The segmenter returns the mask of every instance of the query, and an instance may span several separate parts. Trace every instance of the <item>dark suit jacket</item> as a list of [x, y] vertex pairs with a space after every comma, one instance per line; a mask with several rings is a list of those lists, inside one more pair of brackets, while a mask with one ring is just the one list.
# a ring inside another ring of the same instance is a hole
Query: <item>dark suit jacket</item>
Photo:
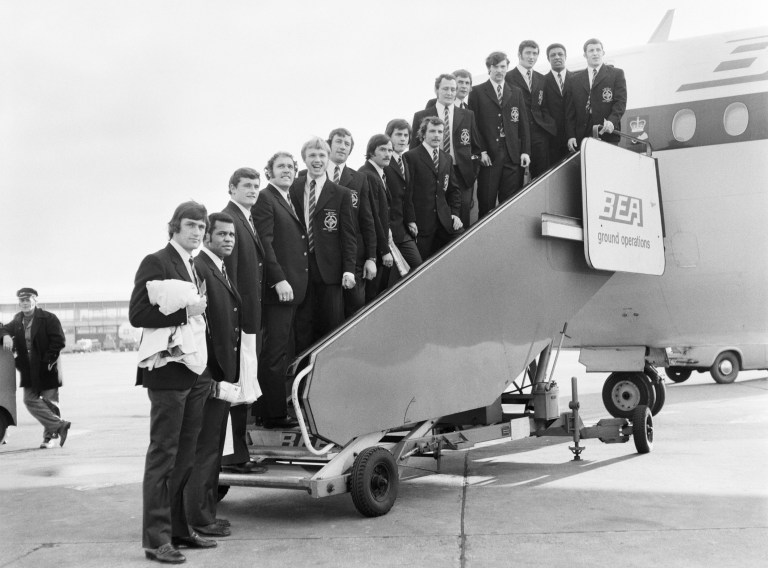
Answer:
[[382, 256], [390, 253], [388, 241], [389, 229], [389, 210], [391, 202], [391, 197], [388, 190], [375, 168], [367, 160], [361, 167], [359, 171], [367, 177], [370, 189], [370, 193], [377, 239], [377, 253]]
[[529, 124], [532, 130], [534, 123], [551, 135], [555, 135], [556, 131], [555, 122], [549, 114], [546, 104], [545, 77], [540, 73], [534, 70], [532, 73], [531, 86], [530, 91], [524, 78], [516, 66], [506, 74], [506, 82], [519, 88], [523, 94], [529, 119]]
[[[579, 141], [586, 136], [591, 136], [591, 128], [595, 125], [602, 125], [605, 118], [614, 124], [614, 130], [620, 130], [621, 119], [626, 109], [627, 97], [627, 91], [626, 82], [623, 70], [603, 63], [595, 79], [591, 91], [589, 85], [589, 74], [592, 70], [588, 68], [574, 73], [566, 102], [566, 109], [567, 117], [566, 126], [568, 139], [575, 138]], [[601, 138], [607, 142], [618, 143], [620, 137], [615, 134], [605, 134]], [[588, 99], [590, 103], [591, 113], [587, 114], [586, 107]]]
[[257, 233], [251, 229], [249, 221], [235, 203], [231, 201], [222, 210], [234, 218], [236, 235], [234, 248], [231, 255], [224, 259], [229, 278], [235, 285], [241, 297], [243, 314], [242, 319], [242, 328], [245, 333], [257, 334], [257, 346], [261, 346], [262, 301], [264, 288], [263, 268], [264, 256], [264, 250], [263, 245]]
[[499, 127], [502, 123], [505, 134], [504, 145], [513, 164], [520, 164], [520, 157], [522, 153], [530, 155], [530, 141], [529, 124], [525, 118], [527, 112], [522, 91], [518, 88], [507, 83], [503, 91], [502, 106], [499, 105], [495, 89], [490, 79], [473, 88], [468, 107], [474, 112], [479, 135], [479, 145], [487, 151], [491, 160], [495, 160], [498, 152], [500, 135]]
[[[480, 153], [484, 150], [479, 143], [479, 136], [475, 122], [474, 114], [471, 110], [461, 109], [454, 107], [451, 129], [452, 143], [454, 148], [455, 162], [461, 177], [460, 181], [465, 188], [473, 185], [476, 179], [477, 171], [475, 167], [477, 160], [473, 160], [473, 156], [479, 157]], [[438, 116], [436, 103], [414, 114], [413, 125], [420, 124], [423, 119], [429, 116]], [[414, 136], [410, 143], [411, 149], [415, 148], [423, 142]]]
[[[351, 194], [349, 190], [332, 182], [327, 177], [315, 207], [315, 214], [312, 221], [315, 257], [322, 280], [327, 285], [337, 284], [341, 285], [343, 273], [348, 272], [354, 275], [357, 243], [352, 216]], [[304, 223], [304, 197], [306, 177], [298, 177], [290, 189], [291, 198], [299, 219]]]
[[[135, 276], [134, 287], [129, 304], [129, 320], [132, 326], [154, 328], [173, 327], [187, 324], [186, 309], [181, 309], [169, 315], [162, 314], [157, 306], [150, 303], [146, 283], [153, 280], [177, 279], [191, 282], [185, 263], [173, 246], [169, 243], [166, 247], [145, 257], [142, 261]], [[199, 376], [183, 364], [173, 362], [151, 371], [145, 368], [138, 368], [136, 384], [153, 389], [169, 389], [182, 390], [191, 388]]]
[[565, 77], [563, 83], [563, 92], [561, 92], [555, 76], [550, 72], [545, 75], [544, 100], [548, 112], [555, 122], [556, 131], [555, 135], [558, 141], [558, 147], [566, 148], [567, 144], [566, 129], [566, 117], [565, 102], [567, 90], [569, 89], [573, 78], [573, 73], [569, 71], [565, 71]]
[[258, 200], [252, 209], [255, 225], [265, 251], [266, 277], [266, 290], [263, 302], [271, 304], [281, 304], [275, 290], [275, 285], [285, 279], [293, 289], [294, 298], [292, 302], [281, 302], [287, 305], [297, 305], [303, 302], [306, 292], [308, 280], [308, 253], [306, 232], [303, 223], [295, 214], [286, 200], [273, 185], [269, 184], [259, 192]]
[[351, 191], [354, 224], [357, 237], [357, 267], [361, 268], [366, 259], [376, 259], [377, 241], [376, 228], [372, 210], [369, 185], [367, 176], [345, 165], [341, 173], [339, 185], [345, 187]]
[[207, 304], [206, 314], [207, 322], [206, 336], [208, 351], [208, 369], [215, 381], [237, 382], [239, 378], [240, 359], [239, 354], [243, 311], [241, 307], [241, 298], [237, 291], [227, 282], [219, 269], [206, 252], [200, 251], [195, 260], [196, 269], [200, 278], [206, 282]]
[[450, 235], [454, 232], [451, 215], [459, 216], [461, 200], [461, 194], [454, 175], [451, 156], [439, 149], [439, 165], [436, 171], [431, 154], [421, 145], [416, 148], [405, 152], [403, 156], [407, 163], [411, 174], [411, 190], [417, 226], [419, 234], [430, 235], [436, 231], [439, 222]]
[[[32, 350], [28, 353], [22, 312], [17, 313], [11, 321], [0, 329], [0, 338], [8, 334], [12, 337], [17, 355], [15, 359], [15, 365], [20, 373], [20, 387], [29, 388], [36, 392], [58, 388], [62, 384], [58, 360], [60, 352], [65, 347], [65, 336], [59, 320], [54, 314], [37, 307], [35, 311], [31, 327]], [[48, 369], [49, 364], [53, 364], [52, 368]]]
[[386, 174], [387, 186], [390, 198], [389, 216], [389, 226], [392, 231], [393, 241], [397, 244], [413, 239], [407, 229], [407, 223], [415, 223], [415, 216], [410, 185], [408, 183], [411, 174], [407, 164], [403, 158], [405, 176], [401, 171], [393, 154], [389, 165], [384, 168]]

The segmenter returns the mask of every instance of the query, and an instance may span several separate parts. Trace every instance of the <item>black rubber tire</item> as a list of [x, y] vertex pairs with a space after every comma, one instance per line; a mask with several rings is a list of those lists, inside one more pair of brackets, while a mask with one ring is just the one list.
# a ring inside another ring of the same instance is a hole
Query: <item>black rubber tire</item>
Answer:
[[735, 382], [740, 370], [740, 363], [738, 355], [731, 351], [727, 351], [718, 355], [710, 369], [710, 373], [713, 379], [719, 384], [729, 384]]
[[386, 514], [393, 506], [397, 497], [399, 484], [398, 467], [392, 454], [384, 448], [375, 446], [364, 449], [356, 458], [352, 467], [350, 482], [350, 490], [353, 502], [357, 510], [363, 515], [369, 517], [376, 517]]
[[226, 485], [218, 485], [217, 498], [217, 502], [218, 502], [222, 501], [227, 494], [230, 488], [230, 486]]
[[651, 411], [653, 416], [657, 415], [661, 410], [665, 404], [666, 396], [666, 387], [663, 379], [660, 377], [658, 381], [653, 383], [653, 386], [655, 394], [655, 402], [653, 406]]
[[650, 409], [644, 405], [638, 405], [635, 409], [632, 417], [633, 439], [636, 449], [639, 454], [645, 454], [650, 452], [653, 447], [653, 419]]
[[603, 385], [602, 397], [605, 408], [613, 417], [631, 419], [636, 406], [644, 405], [652, 408], [655, 402], [655, 391], [650, 380], [643, 372], [616, 372], [610, 374]]
[[666, 376], [671, 380], [676, 383], [681, 383], [687, 380], [691, 376], [693, 369], [681, 367], [666, 367], [665, 370]]

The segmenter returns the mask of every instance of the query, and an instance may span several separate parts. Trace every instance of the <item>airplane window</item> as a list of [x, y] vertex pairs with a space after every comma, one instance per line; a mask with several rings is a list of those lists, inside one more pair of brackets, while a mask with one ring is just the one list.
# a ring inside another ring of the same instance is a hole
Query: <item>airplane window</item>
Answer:
[[744, 103], [738, 102], [736, 103], [732, 103], [726, 107], [724, 114], [724, 126], [727, 133], [732, 136], [737, 136], [743, 134], [747, 128], [749, 117], [748, 109]]
[[672, 129], [674, 138], [680, 142], [686, 142], [692, 138], [696, 129], [696, 117], [693, 111], [689, 109], [682, 109], [673, 116]]

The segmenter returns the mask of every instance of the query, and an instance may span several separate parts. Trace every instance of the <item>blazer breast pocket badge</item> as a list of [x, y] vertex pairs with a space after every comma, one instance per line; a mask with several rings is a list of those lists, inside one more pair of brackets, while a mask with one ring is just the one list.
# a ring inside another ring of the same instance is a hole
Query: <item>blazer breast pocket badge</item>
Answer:
[[336, 210], [331, 210], [325, 209], [325, 216], [323, 222], [324, 230], [330, 232], [336, 232], [338, 228], [338, 214]]
[[519, 120], [519, 112], [518, 107], [512, 107], [511, 112], [511, 121], [514, 122], [518, 122]]
[[443, 191], [446, 191], [448, 187], [449, 181], [449, 174], [445, 175], [444, 180]]
[[613, 98], [613, 94], [611, 88], [607, 87], [603, 89], [602, 94], [602, 100], [607, 103], [607, 102], [611, 102]]
[[470, 141], [470, 134], [468, 129], [465, 128], [461, 130], [460, 141], [462, 145], [469, 145]]
[[543, 90], [539, 90], [538, 93], [538, 105], [541, 106], [543, 101], [544, 94]]
[[351, 191], [351, 195], [352, 207], [356, 209], [358, 208], [358, 192], [355, 190], [349, 190]]

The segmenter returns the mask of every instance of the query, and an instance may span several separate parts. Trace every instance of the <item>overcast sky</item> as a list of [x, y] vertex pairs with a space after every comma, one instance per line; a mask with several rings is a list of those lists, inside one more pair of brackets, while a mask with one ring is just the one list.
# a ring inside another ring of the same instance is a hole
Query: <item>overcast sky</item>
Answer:
[[[301, 144], [312, 135], [326, 136], [334, 126], [349, 127], [357, 144], [348, 163], [355, 168], [362, 163], [366, 140], [394, 117], [411, 118], [431, 96], [434, 76], [463, 67], [477, 74], [484, 73], [484, 57], [493, 50], [505, 50], [515, 62], [518, 42], [531, 38], [543, 48], [556, 40], [568, 46], [570, 62], [581, 60], [581, 45], [588, 36], [602, 39], [608, 56], [613, 51], [646, 43], [668, 8], [676, 8], [672, 39], [768, 25], [768, 9], [761, 1], [555, 1], [536, 2], [466, 0], [369, 2], [233, 1], [0, 0], [0, 216], [0, 302], [13, 302], [19, 286], [37, 287], [41, 300], [128, 299], [140, 258], [167, 243], [166, 225], [177, 203], [194, 198], [215, 212], [226, 206], [228, 178], [237, 167], [252, 166], [261, 172], [270, 154], [283, 149], [298, 155]], [[544, 56], [536, 68], [548, 70]]]

